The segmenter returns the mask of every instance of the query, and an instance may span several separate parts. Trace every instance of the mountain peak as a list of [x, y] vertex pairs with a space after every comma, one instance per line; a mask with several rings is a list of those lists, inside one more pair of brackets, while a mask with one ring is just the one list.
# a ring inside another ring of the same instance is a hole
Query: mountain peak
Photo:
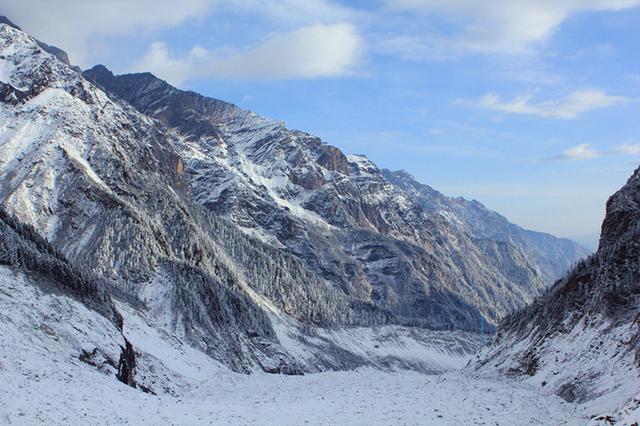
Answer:
[[21, 30], [21, 28], [15, 24], [5, 16], [4, 15], [0, 15], [0, 24], [5, 24], [10, 26], [18, 30]]
[[[55, 46], [46, 43], [36, 39], [34, 39], [40, 48], [56, 57], [67, 65], [71, 66], [68, 54], [63, 50]], [[5, 24], [11, 27], [16, 30], [23, 32], [23, 31], [19, 26], [14, 23], [8, 18], [6, 16], [0, 15], [0, 25]], [[79, 68], [75, 67], [76, 71], [79, 71]]]
[[91, 68], [84, 71], [82, 72], [96, 73], [105, 74], [109, 76], [113, 76], [114, 75], [112, 71], [108, 69], [105, 65], [101, 64], [96, 64]]
[[[181, 129], [185, 135], [195, 140], [206, 135], [217, 135], [216, 125], [211, 120], [202, 120], [202, 114], [214, 115], [218, 119], [227, 115], [246, 117], [252, 116], [250, 112], [241, 109], [233, 104], [213, 98], [206, 97], [194, 92], [181, 90], [149, 72], [116, 75], [103, 65], [97, 65], [83, 72], [86, 78], [102, 88], [108, 93], [117, 97], [129, 103], [141, 113], [149, 115], [170, 127], [176, 127]], [[255, 114], [254, 118], [259, 119]]]

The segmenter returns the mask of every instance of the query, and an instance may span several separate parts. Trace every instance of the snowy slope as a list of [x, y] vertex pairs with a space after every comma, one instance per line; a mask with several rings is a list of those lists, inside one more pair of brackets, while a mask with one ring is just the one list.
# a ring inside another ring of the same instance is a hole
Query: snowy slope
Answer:
[[110, 364], [119, 354], [122, 337], [112, 323], [72, 298], [44, 290], [28, 278], [5, 267], [0, 267], [0, 375], [5, 385], [0, 388], [0, 423], [11, 425], [123, 424], [184, 425], [209, 424], [272, 424], [295, 425], [308, 423], [321, 425], [340, 424], [481, 424], [489, 421], [493, 424], [514, 424], [514, 419], [523, 424], [552, 424], [554, 419], [563, 419], [569, 424], [584, 424], [583, 415], [558, 398], [540, 397], [536, 390], [525, 386], [513, 387], [492, 379], [470, 379], [458, 373], [434, 376], [405, 372], [386, 373], [372, 369], [302, 376], [244, 375], [235, 373], [176, 338], [163, 335], [133, 308], [119, 303], [125, 322], [124, 333], [137, 350], [138, 390], [114, 380], [115, 369]]
[[[440, 363], [431, 365], [428, 356], [407, 361], [381, 361], [391, 355], [354, 353], [353, 340], [345, 343], [331, 338], [322, 328], [337, 330], [345, 326], [375, 326], [393, 323], [393, 314], [353, 298], [307, 268], [296, 257], [251, 238], [192, 202], [184, 180], [184, 163], [178, 148], [183, 142], [129, 106], [115, 102], [70, 67], [39, 47], [38, 42], [14, 28], [0, 23], [0, 45], [4, 61], [11, 64], [6, 83], [7, 96], [0, 105], [0, 201], [7, 210], [47, 238], [70, 262], [96, 274], [103, 280], [104, 290], [134, 307], [167, 339], [178, 338], [236, 371], [251, 372], [258, 370], [286, 373], [391, 364], [420, 369], [440, 369]], [[288, 341], [297, 340], [296, 349], [304, 346], [309, 333], [323, 333], [323, 341], [310, 343], [308, 348], [319, 356], [294, 357], [280, 344], [270, 318], [278, 318], [292, 330]], [[453, 353], [468, 352], [475, 348], [476, 337], [463, 335]], [[426, 341], [430, 333], [418, 329], [404, 339]], [[433, 348], [433, 344], [416, 344]]]
[[624, 424], [632, 423], [629, 419], [640, 420], [640, 226], [640, 169], [634, 173], [625, 186], [608, 200], [598, 252], [579, 264], [540, 299], [525, 309], [509, 317], [501, 327], [494, 343], [482, 351], [472, 368], [485, 375], [503, 374], [540, 386], [543, 393], [555, 394], [568, 401], [587, 404], [592, 415], [608, 415]]
[[[476, 377], [463, 372], [427, 375], [402, 371], [386, 372], [368, 369], [297, 376], [275, 376], [262, 373], [247, 375], [235, 373], [174, 336], [168, 336], [150, 324], [150, 320], [133, 307], [121, 303], [117, 305], [124, 318], [124, 334], [136, 349], [138, 389], [131, 388], [115, 379], [114, 360], [118, 357], [123, 340], [119, 330], [109, 321], [73, 298], [50, 290], [51, 286], [5, 266], [0, 267], [0, 376], [5, 384], [0, 390], [0, 422], [9, 425], [126, 424], [173, 425], [218, 424], [272, 424], [295, 425], [308, 423], [321, 425], [342, 424], [364, 425], [377, 424], [437, 425], [446, 424], [554, 424], [584, 425], [596, 409], [589, 405], [568, 404], [557, 396], [541, 393], [538, 383], [519, 383], [496, 377]], [[629, 425], [634, 414], [627, 410], [624, 414]], [[368, 351], [374, 349], [365, 344], [359, 350]], [[451, 358], [441, 358], [450, 364]]]

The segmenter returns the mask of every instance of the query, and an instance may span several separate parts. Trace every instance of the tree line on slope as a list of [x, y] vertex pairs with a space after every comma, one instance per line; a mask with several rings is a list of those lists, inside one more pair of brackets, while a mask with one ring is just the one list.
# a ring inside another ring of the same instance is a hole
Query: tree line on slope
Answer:
[[0, 264], [15, 267], [22, 271], [27, 271], [45, 278], [51, 282], [62, 286], [61, 290], [68, 292], [91, 308], [112, 319], [121, 327], [122, 320], [105, 291], [103, 286], [95, 276], [86, 269], [72, 264], [31, 226], [20, 222], [0, 206]]

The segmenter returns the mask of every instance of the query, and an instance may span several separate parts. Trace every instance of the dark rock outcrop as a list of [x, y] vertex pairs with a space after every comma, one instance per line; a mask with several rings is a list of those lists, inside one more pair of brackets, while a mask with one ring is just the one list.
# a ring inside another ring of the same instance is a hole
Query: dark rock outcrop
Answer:
[[125, 338], [125, 345], [122, 349], [118, 365], [117, 379], [129, 386], [136, 388], [135, 375], [136, 361], [134, 348], [130, 342]]

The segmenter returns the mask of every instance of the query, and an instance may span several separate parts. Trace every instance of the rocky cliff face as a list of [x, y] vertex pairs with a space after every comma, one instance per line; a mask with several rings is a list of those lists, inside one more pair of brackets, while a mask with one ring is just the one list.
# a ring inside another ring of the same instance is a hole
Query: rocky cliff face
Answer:
[[348, 156], [311, 135], [287, 129], [282, 123], [266, 119], [222, 101], [179, 90], [147, 73], [115, 76], [102, 65], [83, 73], [112, 96], [132, 105], [139, 111], [159, 121], [176, 137], [180, 155], [184, 160], [185, 180], [195, 201], [217, 215], [227, 218], [245, 232], [298, 257], [309, 269], [353, 298], [392, 312], [400, 321], [437, 328], [475, 329], [492, 326], [506, 313], [530, 301], [587, 252], [568, 240], [560, 240], [549, 235], [523, 230], [477, 202], [449, 198], [418, 182], [405, 173], [381, 170], [364, 156]]
[[637, 400], [640, 383], [640, 169], [638, 169], [623, 187], [608, 200], [598, 251], [580, 263], [530, 306], [508, 317], [500, 327], [495, 342], [481, 353], [473, 368], [481, 372], [496, 371], [516, 376], [535, 383], [571, 402], [593, 401], [594, 411], [612, 412], [622, 402], [624, 406], [613, 418], [631, 410], [639, 410]]

